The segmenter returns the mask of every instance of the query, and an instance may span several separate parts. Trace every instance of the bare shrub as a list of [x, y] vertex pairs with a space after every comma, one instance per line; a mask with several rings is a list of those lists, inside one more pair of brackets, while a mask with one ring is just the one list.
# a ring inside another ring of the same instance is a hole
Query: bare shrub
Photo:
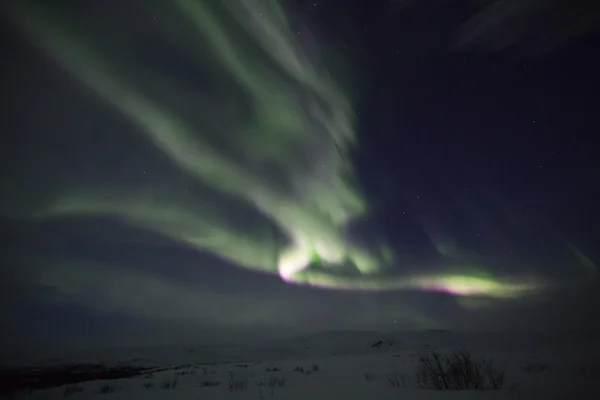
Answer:
[[65, 388], [63, 394], [64, 397], [68, 397], [75, 394], [83, 391], [83, 389], [80, 385], [74, 384], [75, 385], [71, 385], [65, 386]]
[[163, 389], [174, 389], [176, 388], [178, 381], [176, 377], [175, 379], [171, 380], [165, 380], [161, 383], [160, 388]]
[[371, 382], [377, 380], [378, 378], [379, 377], [375, 374], [371, 372], [366, 372], [364, 375], [365, 379], [367, 382]]
[[[270, 397], [273, 398], [275, 394], [275, 388], [280, 387], [284, 387], [286, 384], [286, 379], [283, 375], [281, 376], [271, 376], [268, 381], [267, 385], [270, 389]], [[263, 388], [265, 386], [265, 382], [262, 380], [256, 383], [259, 387], [260, 399], [264, 399], [264, 395]]]
[[238, 392], [245, 391], [247, 388], [248, 384], [248, 380], [246, 376], [244, 375], [236, 375], [231, 371], [229, 372], [229, 376], [228, 383], [229, 391], [234, 392]]
[[105, 384], [99, 388], [98, 393], [103, 394], [108, 394], [115, 393], [117, 390], [116, 386], [108, 384]]
[[415, 377], [415, 382], [418, 387], [426, 389], [443, 390], [467, 390], [471, 389], [482, 390], [499, 389], [505, 384], [505, 368], [495, 368], [492, 360], [488, 358], [475, 358], [468, 352], [463, 350], [448, 354], [443, 354], [433, 351], [426, 355], [420, 357], [418, 366]]
[[399, 372], [394, 372], [387, 376], [387, 380], [389, 384], [393, 387], [398, 387], [405, 388], [410, 386], [410, 379], [405, 375]]
[[270, 377], [268, 382], [268, 386], [272, 388], [275, 387], [284, 387], [286, 383], [286, 379], [285, 376], [281, 375], [283, 376], [274, 376]]
[[533, 362], [526, 364], [523, 368], [525, 372], [530, 373], [544, 373], [549, 371], [549, 367], [548, 364], [541, 362]]
[[578, 369], [578, 374], [583, 377], [585, 378], [592, 379], [596, 379], [600, 378], [600, 365], [581, 365]]
[[215, 387], [219, 386], [220, 381], [212, 381], [209, 380], [205, 381], [201, 381], [199, 384], [200, 387]]

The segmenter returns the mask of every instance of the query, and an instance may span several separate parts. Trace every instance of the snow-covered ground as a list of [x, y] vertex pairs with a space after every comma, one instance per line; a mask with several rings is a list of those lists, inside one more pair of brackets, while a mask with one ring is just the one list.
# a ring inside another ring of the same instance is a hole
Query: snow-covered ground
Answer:
[[[570, 343], [558, 337], [542, 336], [520, 337], [516, 335], [464, 334], [431, 331], [413, 333], [381, 334], [370, 332], [332, 332], [250, 346], [185, 346], [105, 349], [101, 352], [81, 351], [67, 357], [38, 360], [35, 366], [48, 366], [69, 363], [100, 363], [111, 366], [123, 363], [154, 368], [137, 376], [127, 378], [95, 380], [45, 389], [20, 391], [14, 398], [39, 399], [69, 398], [74, 400], [95, 399], [302, 399], [316, 400], [325, 399], [486, 399], [505, 398], [542, 399], [600, 399], [600, 338], [580, 337]], [[415, 372], [419, 364], [419, 356], [433, 350], [445, 353], [465, 347], [474, 355], [491, 357], [497, 367], [506, 367], [506, 382], [501, 389], [485, 391], [441, 391], [422, 389], [415, 385]]]

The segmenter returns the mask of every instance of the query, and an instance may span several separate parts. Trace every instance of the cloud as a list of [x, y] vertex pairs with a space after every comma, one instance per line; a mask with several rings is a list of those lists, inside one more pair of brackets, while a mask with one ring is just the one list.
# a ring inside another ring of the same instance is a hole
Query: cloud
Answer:
[[573, 40], [594, 32], [600, 25], [600, 8], [597, 3], [584, 0], [575, 1], [555, 0], [551, 1], [539, 0], [530, 0], [517, 2], [508, 0], [489, 0], [480, 2], [478, 12], [460, 27], [457, 45], [462, 47], [472, 45], [480, 46], [493, 51], [508, 48], [514, 48], [526, 54], [541, 54], [553, 51], [565, 45]]
[[[573, 41], [597, 31], [600, 24], [600, 7], [597, 2], [585, 0], [570, 1], [566, 0], [525, 0], [521, 1], [503, 0], [465, 0], [454, 5], [457, 10], [464, 10], [462, 21], [456, 20], [451, 46], [456, 50], [477, 49], [489, 52], [508, 50], [523, 56], [528, 56], [546, 54], [557, 50]], [[392, 0], [393, 10], [409, 14], [420, 5], [434, 5], [426, 0]], [[433, 18], [433, 14], [426, 18]]]

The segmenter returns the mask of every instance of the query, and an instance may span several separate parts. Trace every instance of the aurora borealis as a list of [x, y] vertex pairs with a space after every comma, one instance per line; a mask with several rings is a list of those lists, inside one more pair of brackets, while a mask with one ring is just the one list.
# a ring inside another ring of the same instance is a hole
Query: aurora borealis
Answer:
[[[247, 96], [252, 112], [244, 118], [233, 114], [230, 126], [219, 130], [206, 114], [207, 127], [185, 120], [177, 113], [142, 92], [155, 82], [140, 82], [138, 88], [127, 79], [138, 66], [132, 65], [121, 66], [94, 53], [93, 45], [69, 31], [55, 31], [48, 23], [59, 18], [47, 15], [31, 21], [25, 16], [31, 28], [62, 64], [141, 128], [146, 139], [159, 149], [180, 169], [202, 184], [244, 203], [256, 213], [272, 222], [291, 242], [277, 250], [272, 233], [263, 238], [248, 232], [228, 229], [227, 222], [217, 220], [195, 205], [182, 209], [175, 205], [160, 208], [143, 197], [122, 201], [135, 193], [93, 193], [93, 189], [82, 188], [73, 194], [68, 194], [41, 212], [45, 215], [80, 213], [115, 214], [127, 220], [227, 258], [239, 265], [266, 271], [279, 270], [280, 275], [291, 278], [294, 272], [305, 268], [315, 258], [331, 264], [351, 263], [364, 273], [377, 267], [377, 262], [363, 251], [350, 245], [340, 234], [344, 224], [363, 213], [363, 200], [347, 182], [344, 173], [352, 167], [344, 162], [345, 153], [354, 137], [349, 105], [326, 76], [319, 76], [303, 58], [291, 39], [277, 4], [262, 9], [245, 1], [234, 7], [204, 2], [181, 1], [173, 11], [182, 15], [181, 22], [170, 22], [183, 28], [187, 42], [204, 44], [210, 56], [198, 50], [198, 63], [213, 62], [222, 73], [215, 76], [216, 81], [235, 82], [240, 96]], [[224, 18], [231, 22], [248, 23], [246, 30], [257, 53], [262, 50], [271, 59], [263, 60], [239, 46], [241, 32], [228, 32]], [[218, 107], [233, 110], [239, 100], [232, 97]], [[150, 70], [147, 78], [160, 80], [160, 74]], [[195, 96], [182, 90], [180, 96]]]
[[[343, 58], [328, 66], [314, 54], [328, 54], [327, 46], [336, 46], [335, 39], [318, 44], [303, 40], [298, 16], [276, 1], [230, 1], [190, 0], [134, 2], [117, 10], [116, 2], [97, 3], [92, 7], [68, 0], [50, 2], [29, 0], [14, 2], [7, 12], [13, 29], [69, 88], [71, 99], [61, 103], [58, 85], [49, 84], [35, 101], [64, 116], [61, 123], [51, 117], [26, 123], [42, 139], [10, 168], [24, 171], [8, 178], [14, 189], [5, 199], [5, 216], [30, 226], [76, 226], [78, 240], [89, 236], [89, 247], [102, 254], [101, 260], [87, 259], [80, 247], [57, 256], [53, 248], [70, 249], [70, 244], [47, 245], [19, 260], [28, 266], [13, 275], [20, 284], [49, 288], [54, 295], [89, 307], [152, 316], [155, 308], [163, 315], [175, 315], [189, 302], [200, 304], [181, 314], [181, 318], [233, 323], [219, 312], [203, 310], [201, 303], [212, 302], [233, 310], [238, 303], [218, 283], [196, 288], [194, 278], [187, 277], [180, 288], [159, 277], [175, 268], [200, 278], [210, 262], [224, 274], [245, 274], [249, 282], [267, 278], [280, 296], [314, 290], [327, 292], [326, 296], [358, 296], [409, 292], [440, 293], [455, 298], [472, 298], [468, 310], [486, 299], [509, 302], [542, 295], [565, 282], [561, 274], [547, 274], [536, 268], [546, 260], [504, 256], [490, 257], [461, 239], [468, 224], [496, 245], [519, 246], [509, 232], [529, 224], [499, 197], [486, 196], [498, 218], [456, 196], [452, 202], [463, 217], [443, 213], [415, 214], [415, 221], [431, 248], [427, 258], [409, 254], [372, 221], [381, 214], [369, 190], [375, 180], [363, 183], [358, 160], [370, 134], [360, 125], [361, 94], [350, 88], [368, 79], [357, 65], [349, 65], [355, 76], [339, 75]], [[569, 269], [567, 285], [585, 284], [595, 279], [596, 265], [588, 251], [549, 224], [535, 228], [550, 234], [544, 238]], [[147, 262], [162, 272], [153, 276], [138, 258], [132, 270], [120, 257], [108, 255], [116, 245], [121, 250], [132, 244], [127, 252], [143, 258], [164, 248], [180, 248], [187, 256], [158, 256]], [[395, 170], [384, 186], [390, 188], [404, 176], [418, 172]], [[407, 304], [385, 312], [390, 315], [403, 309], [407, 316], [420, 314]], [[24, 176], [39, 175], [52, 170], [40, 185]], [[85, 96], [87, 103], [78, 110], [76, 96]], [[419, 315], [415, 320], [436, 321], [436, 317]], [[101, 241], [112, 237], [115, 243], [104, 248]], [[85, 117], [90, 109], [99, 110], [98, 116]], [[412, 201], [422, 202], [424, 195], [411, 195]], [[108, 219], [115, 226], [95, 225]], [[404, 207], [386, 212], [400, 214]], [[369, 226], [368, 233], [361, 233], [361, 226]], [[259, 322], [278, 318], [258, 317]], [[294, 324], [291, 315], [283, 324]], [[234, 320], [248, 322], [248, 316]]]

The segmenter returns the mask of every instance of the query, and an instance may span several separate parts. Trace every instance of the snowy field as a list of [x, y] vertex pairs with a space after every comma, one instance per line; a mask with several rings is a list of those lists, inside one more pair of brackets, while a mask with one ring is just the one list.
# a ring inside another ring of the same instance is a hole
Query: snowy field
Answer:
[[[208, 347], [204, 346], [184, 346], [104, 349], [100, 351], [81, 351], [62, 358], [55, 356], [25, 361], [5, 354], [2, 359], [3, 369], [1, 382], [5, 398], [26, 399], [174, 399], [345, 399], [482, 399], [511, 398], [536, 399], [600, 399], [600, 339], [590, 335], [567, 339], [540, 335], [524, 337], [496, 334], [459, 334], [435, 331], [412, 333], [380, 334], [372, 332], [345, 332], [341, 331], [276, 341], [261, 345]], [[436, 390], [425, 387], [417, 372], [423, 369], [422, 356], [431, 356], [432, 352], [451, 355], [466, 349], [475, 361], [484, 357], [492, 361], [496, 372], [505, 374], [499, 388], [486, 390]], [[34, 366], [37, 370], [25, 369], [15, 372], [15, 367]], [[9, 392], [8, 386], [20, 387]]]

